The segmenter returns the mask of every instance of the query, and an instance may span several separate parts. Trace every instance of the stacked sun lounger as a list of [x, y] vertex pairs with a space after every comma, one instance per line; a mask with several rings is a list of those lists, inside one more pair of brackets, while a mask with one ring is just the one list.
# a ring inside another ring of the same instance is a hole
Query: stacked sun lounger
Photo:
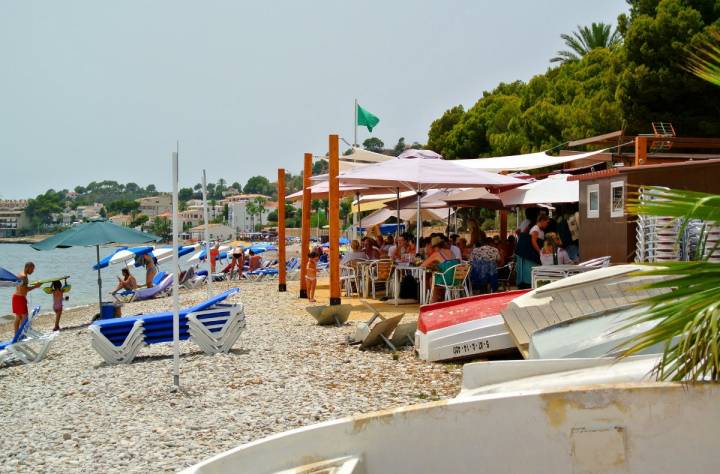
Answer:
[[[99, 321], [92, 324], [89, 329], [92, 337], [92, 345], [108, 364], [131, 363], [140, 348], [146, 345], [173, 341], [173, 312], [165, 312]], [[228, 352], [237, 340], [245, 325], [244, 309], [242, 304], [223, 304], [224, 300], [237, 293], [240, 289], [232, 288], [192, 307], [183, 309], [179, 312], [179, 340], [191, 340], [207, 353]]]

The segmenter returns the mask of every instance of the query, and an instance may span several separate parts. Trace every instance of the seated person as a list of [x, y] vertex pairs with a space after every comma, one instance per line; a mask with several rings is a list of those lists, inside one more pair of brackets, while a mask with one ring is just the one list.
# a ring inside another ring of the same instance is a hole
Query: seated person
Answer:
[[379, 250], [375, 246], [375, 240], [368, 237], [363, 237], [362, 242], [362, 248], [368, 259], [372, 260], [376, 260], [380, 259], [381, 255]]
[[546, 237], [543, 243], [543, 247], [540, 254], [541, 265], [566, 265], [575, 263], [570, 258], [567, 253], [559, 244], [560, 240], [556, 233], [548, 233], [544, 236]]
[[249, 256], [249, 271], [253, 271], [258, 269], [262, 266], [261, 265], [262, 260], [260, 255], [256, 255], [254, 251], [251, 248], [248, 252]]
[[[427, 258], [422, 262], [421, 266], [437, 273], [442, 273], [461, 262], [456, 258], [449, 247], [449, 242], [445, 242], [440, 236], [435, 236], [430, 239], [430, 246], [432, 250]], [[434, 288], [430, 302], [438, 302], [442, 294], [442, 288], [437, 286], [439, 284], [444, 284], [445, 281], [449, 282], [453, 275], [446, 275], [444, 279], [442, 275], [436, 274], [433, 287]]]
[[350, 245], [351, 249], [349, 252], [346, 252], [341, 261], [341, 265], [347, 265], [351, 262], [357, 260], [365, 260], [368, 258], [366, 254], [360, 250], [360, 242], [357, 240], [352, 240]]
[[126, 267], [121, 270], [122, 278], [118, 276], [118, 284], [116, 288], [111, 293], [114, 294], [122, 290], [132, 291], [138, 288], [137, 282], [134, 276], [130, 272]]
[[500, 252], [493, 244], [493, 239], [488, 237], [483, 242], [479, 242], [475, 249], [471, 253], [471, 261], [472, 269], [470, 278], [474, 289], [484, 289], [486, 285], [489, 285], [492, 291], [496, 291], [498, 287], [498, 267], [502, 261], [502, 257]]

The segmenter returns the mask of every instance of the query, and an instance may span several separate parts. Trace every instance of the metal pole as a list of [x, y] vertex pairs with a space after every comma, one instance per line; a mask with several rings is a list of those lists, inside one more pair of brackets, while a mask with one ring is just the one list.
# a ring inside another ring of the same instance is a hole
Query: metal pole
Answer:
[[421, 221], [421, 194], [418, 190], [416, 193], [417, 198], [416, 231], [416, 253], [420, 252], [420, 245]]
[[396, 239], [399, 237], [400, 233], [400, 202], [399, 204], [400, 194], [399, 187], [396, 187], [396, 208], [397, 206], [396, 213]]
[[311, 194], [310, 186], [311, 186], [310, 178], [312, 174], [312, 153], [305, 153], [304, 156], [302, 216], [301, 223], [301, 251], [300, 285], [299, 298], [307, 298], [307, 288], [306, 275], [311, 228], [310, 228]]
[[173, 300], [173, 382], [176, 389], [180, 389], [179, 352], [179, 283], [179, 276], [178, 237], [179, 230], [178, 227], [178, 165], [179, 145], [178, 143], [176, 152], [172, 154], [172, 187], [173, 231], [172, 246], [173, 244], [173, 272], [177, 273], [173, 280], [172, 288]]
[[358, 113], [358, 103], [357, 99], [355, 99], [354, 118], [355, 116], [354, 125], [354, 146], [358, 147], [357, 140], [357, 133]]
[[446, 231], [446, 233], [449, 237], [450, 233], [451, 217], [451, 208], [449, 205], [448, 209], [447, 220]]
[[356, 211], [354, 214], [354, 219], [355, 229], [354, 238], [358, 240], [360, 236], [360, 232], [359, 228], [361, 223], [360, 216], [360, 193], [356, 191], [355, 197], [356, 195]]
[[454, 233], [457, 234], [458, 230], [458, 224], [457, 211], [457, 207], [454, 207], [453, 209], [454, 215], [453, 213], [454, 229]]
[[204, 229], [205, 250], [206, 254], [207, 270], [208, 274], [207, 279], [207, 285], [208, 299], [212, 298], [212, 292], [211, 288], [212, 282], [212, 274], [210, 258], [209, 224], [208, 221], [207, 193], [206, 184], [206, 171], [203, 169], [202, 176], [202, 185], [203, 207]]
[[286, 278], [286, 249], [285, 226], [285, 170], [279, 167], [278, 172], [278, 259], [279, 281], [278, 288], [279, 292], [283, 292], [287, 291]]
[[102, 289], [101, 272], [99, 264], [100, 258], [99, 249], [99, 245], [96, 245], [96, 257], [98, 266], [97, 273], [98, 290], [99, 304], [99, 314], [102, 315]]

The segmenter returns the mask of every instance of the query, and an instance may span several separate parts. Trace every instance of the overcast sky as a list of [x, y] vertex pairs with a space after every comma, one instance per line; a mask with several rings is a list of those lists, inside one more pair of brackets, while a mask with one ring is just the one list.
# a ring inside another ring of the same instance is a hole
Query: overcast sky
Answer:
[[[0, 3], [0, 152], [1, 198], [33, 197], [49, 188], [63, 189], [107, 179], [170, 189], [170, 153], [180, 139], [180, 186], [196, 184], [204, 167], [210, 180], [245, 181], [258, 173], [275, 180], [278, 166], [296, 174], [301, 169], [303, 152], [326, 153], [328, 133], [337, 133], [352, 142], [354, 99], [382, 120], [374, 133], [391, 148], [400, 137], [425, 143], [430, 123], [455, 104], [470, 106], [486, 91], [503, 81], [524, 80], [545, 71], [553, 54], [564, 47], [559, 35], [595, 21], [615, 23], [618, 14], [627, 10], [625, 0], [393, 1], [290, 0], [286, 1], [53, 1], [7, 0]], [[369, 136], [366, 130], [360, 130], [359, 142]]]

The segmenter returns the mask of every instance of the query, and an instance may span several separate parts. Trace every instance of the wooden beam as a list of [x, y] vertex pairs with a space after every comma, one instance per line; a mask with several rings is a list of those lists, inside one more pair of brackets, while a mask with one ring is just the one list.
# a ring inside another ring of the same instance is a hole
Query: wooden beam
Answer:
[[639, 136], [635, 138], [635, 155], [634, 166], [640, 166], [646, 164], [647, 160], [647, 153], [648, 137], [644, 136]]
[[329, 135], [329, 226], [330, 274], [330, 305], [338, 305], [341, 303], [340, 292], [340, 257], [339, 250], [340, 228], [340, 216], [339, 212], [340, 202], [339, 184], [338, 180], [339, 168], [339, 139], [338, 135]]
[[300, 290], [299, 298], [307, 298], [307, 292], [306, 273], [308, 261], [308, 255], [310, 244], [310, 223], [311, 193], [310, 189], [311, 183], [310, 178], [312, 174], [312, 153], [305, 153], [304, 158], [303, 185], [303, 197], [301, 227], [301, 247], [300, 251], [301, 257]]
[[278, 168], [278, 181], [277, 185], [278, 189], [278, 209], [277, 213], [278, 217], [278, 258], [279, 280], [278, 288], [279, 292], [283, 292], [287, 291], [286, 278], [286, 239], [285, 230], [286, 226], [285, 219], [285, 170], [282, 168]]
[[500, 210], [500, 237], [502, 241], [506, 241], [507, 237], [508, 215], [506, 210]]
[[571, 141], [566, 145], [569, 147], [582, 146], [582, 145], [607, 143], [614, 144], [617, 140], [619, 138], [623, 137], [623, 131], [622, 130], [618, 131], [612, 132], [605, 134], [596, 136], [578, 140]]

